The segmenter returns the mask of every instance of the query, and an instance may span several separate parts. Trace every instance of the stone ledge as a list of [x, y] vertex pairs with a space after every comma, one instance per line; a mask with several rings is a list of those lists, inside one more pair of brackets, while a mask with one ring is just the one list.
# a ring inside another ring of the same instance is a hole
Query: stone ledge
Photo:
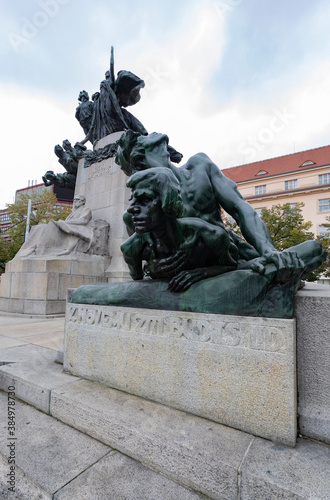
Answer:
[[298, 439], [296, 448], [279, 445], [195, 416], [108, 388], [97, 383], [82, 380], [52, 392], [51, 414], [60, 420], [86, 433], [184, 486], [199, 492], [214, 500], [294, 500], [328, 500], [330, 485], [329, 465], [330, 461], [330, 450], [327, 446], [304, 439]]
[[29, 344], [18, 347], [14, 347], [4, 350], [0, 350], [0, 362], [6, 363], [0, 367], [0, 389], [6, 391], [9, 386], [15, 386], [16, 396], [20, 399], [40, 410], [49, 414], [50, 410], [50, 405], [51, 391], [64, 385], [76, 381], [77, 378], [64, 373], [61, 365], [55, 363], [56, 351], [38, 346]]
[[51, 415], [69, 425], [137, 460], [147, 467], [163, 474], [170, 479], [216, 500], [237, 500], [237, 471], [252, 439], [250, 435], [131, 395], [88, 381], [79, 381], [52, 392], [51, 403]]
[[241, 472], [241, 500], [256, 500], [275, 499], [288, 500], [299, 499], [328, 500], [330, 489], [330, 448], [304, 439], [298, 439], [296, 448], [290, 448], [279, 445], [275, 445], [262, 439], [255, 438], [244, 461]]
[[167, 500], [205, 500], [205, 497], [195, 492], [190, 491], [183, 487], [159, 474], [154, 472], [128, 457], [117, 452], [113, 451], [99, 461], [54, 495], [54, 500], [90, 499], [105, 500], [117, 500], [121, 499], [144, 500], [152, 500], [156, 499]]
[[[68, 483], [111, 451], [109, 447], [95, 440], [23, 403], [15, 401], [15, 416], [16, 426], [15, 435], [17, 439], [14, 446], [15, 456], [15, 465], [18, 469], [18, 477], [16, 481], [17, 495], [10, 494], [7, 490], [5, 475], [0, 477], [1, 491], [8, 493], [8, 498], [16, 498], [29, 500], [38, 498], [35, 487], [38, 493], [42, 492], [45, 498], [51, 499], [53, 494]], [[0, 452], [3, 457], [8, 457], [9, 452], [7, 431], [0, 433]], [[2, 407], [7, 404], [7, 395], [0, 393], [0, 399]], [[8, 473], [9, 465], [7, 460], [7, 464], [2, 464], [2, 471], [6, 468]], [[21, 482], [22, 477], [26, 478], [22, 486]]]
[[[73, 488], [87, 488], [89, 492], [100, 486], [99, 500], [117, 500], [121, 476], [128, 489], [132, 484], [131, 499], [155, 500], [158, 488], [163, 500], [190, 499], [200, 498], [199, 494], [205, 495], [214, 500], [291, 500], [327, 500], [330, 489], [330, 477], [328, 473], [330, 460], [330, 450], [328, 446], [299, 438], [295, 449], [273, 443], [201, 418], [109, 388], [97, 383], [81, 380], [65, 375], [72, 382], [51, 390], [51, 415], [76, 429], [137, 460], [155, 472], [147, 471], [135, 462], [111, 455], [104, 455], [87, 470], [80, 455], [77, 463], [80, 471], [66, 487], [63, 481], [55, 499], [73, 499]], [[40, 499], [51, 499], [49, 484], [57, 483], [62, 469], [69, 460], [67, 446], [55, 449], [53, 425], [57, 425], [61, 435], [70, 431], [66, 426], [35, 410], [17, 402], [19, 418], [38, 427], [38, 432], [32, 427], [21, 424], [23, 458], [18, 465], [17, 478], [23, 490], [22, 499], [30, 500], [40, 494]], [[15, 358], [15, 366], [26, 362], [27, 353], [20, 350], [7, 349], [7, 360]], [[47, 386], [46, 379], [50, 380], [57, 371], [56, 365], [49, 364], [47, 368], [47, 376], [41, 369], [39, 386]], [[140, 478], [152, 483], [150, 496], [143, 488]], [[36, 348], [34, 354], [30, 354], [30, 363], [33, 367], [40, 354]], [[109, 490], [109, 479], [114, 476], [114, 497]], [[44, 444], [49, 442], [49, 449], [35, 442], [36, 433]], [[73, 437], [66, 442], [77, 444], [81, 440]], [[135, 497], [133, 491], [144, 491], [141, 497]], [[41, 471], [46, 474], [43, 483], [38, 475]], [[1, 468], [1, 456], [0, 467], [3, 472], [8, 465], [6, 459]], [[167, 483], [163, 476], [179, 484]], [[179, 485], [201, 493], [192, 493]], [[44, 463], [52, 465], [42, 470]], [[151, 475], [157, 473], [163, 474], [156, 478]], [[25, 398], [24, 391], [17, 397]], [[77, 451], [69, 449], [71, 454]]]
[[120, 131], [118, 132], [117, 132], [110, 134], [99, 140], [95, 143], [94, 150], [100, 149], [110, 144], [112, 144], [119, 140], [122, 135], [124, 132], [125, 131]]
[[28, 319], [41, 319], [39, 320], [46, 319], [56, 319], [63, 318], [65, 317], [65, 313], [52, 314], [52, 315], [33, 314], [15, 313], [0, 310], [0, 317], [8, 317], [12, 318], [12, 317]]
[[33, 499], [44, 500], [52, 500], [52, 495], [46, 492], [44, 488], [27, 473], [22, 468], [15, 465], [15, 487], [14, 491], [7, 490], [10, 487], [14, 487], [7, 483], [8, 478], [6, 477], [9, 472], [8, 457], [0, 453], [0, 496], [2, 500], [29, 500]]
[[[116, 500], [123, 498], [150, 500], [157, 498], [164, 500], [197, 500], [203, 498], [199, 494], [188, 490], [172, 481], [84, 434], [16, 400], [15, 406], [17, 425], [15, 445], [13, 451], [15, 455], [15, 492], [8, 491], [7, 476], [10, 470], [7, 458], [9, 454], [7, 437], [4, 432], [0, 437], [0, 495], [3, 500], [19, 499], [26, 500], [36, 499], [41, 500], [69, 500], [81, 498], [104, 500]], [[7, 398], [5, 394], [0, 394], [1, 405], [5, 405]]]

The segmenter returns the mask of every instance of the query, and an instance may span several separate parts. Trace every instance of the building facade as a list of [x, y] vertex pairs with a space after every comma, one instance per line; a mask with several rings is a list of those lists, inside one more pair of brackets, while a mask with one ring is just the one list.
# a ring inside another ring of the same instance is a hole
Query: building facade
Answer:
[[[15, 203], [21, 194], [25, 194], [30, 192], [33, 190], [43, 190], [47, 189], [52, 191], [57, 197], [58, 202], [57, 205], [60, 206], [72, 206], [73, 200], [74, 191], [66, 188], [62, 188], [53, 185], [46, 188], [44, 184], [32, 184], [26, 187], [16, 190], [15, 199]], [[0, 237], [9, 240], [8, 232], [12, 224], [6, 208], [1, 210], [0, 211]]]
[[325, 218], [330, 216], [330, 145], [318, 148], [296, 153], [223, 170], [224, 174], [236, 183], [241, 194], [253, 207], [260, 214], [262, 208], [270, 208], [274, 205], [289, 203], [293, 206], [300, 202], [305, 203], [302, 212], [304, 220], [312, 222], [311, 231], [316, 235], [330, 235], [330, 231], [323, 224], [328, 222]]
[[1, 210], [0, 211], [0, 237], [2, 237], [6, 240], [10, 240], [9, 235], [8, 237], [8, 232], [12, 224], [10, 218], [8, 214], [7, 209], [3, 209]]

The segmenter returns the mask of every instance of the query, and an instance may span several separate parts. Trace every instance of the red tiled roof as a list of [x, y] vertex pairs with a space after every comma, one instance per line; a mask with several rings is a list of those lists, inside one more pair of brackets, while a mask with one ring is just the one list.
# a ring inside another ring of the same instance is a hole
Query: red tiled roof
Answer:
[[[240, 182], [255, 179], [266, 178], [274, 175], [278, 175], [317, 167], [319, 166], [330, 165], [330, 145], [318, 148], [292, 154], [270, 159], [243, 165], [222, 170], [224, 174], [235, 182]], [[306, 162], [313, 162], [313, 164], [309, 164], [302, 166]], [[266, 172], [263, 174], [256, 175], [260, 172]]]

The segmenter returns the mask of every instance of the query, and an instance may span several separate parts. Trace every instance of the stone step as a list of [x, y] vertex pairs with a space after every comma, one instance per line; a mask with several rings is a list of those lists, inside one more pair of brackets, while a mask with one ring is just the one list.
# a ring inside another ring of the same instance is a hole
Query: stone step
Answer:
[[85, 380], [80, 380], [52, 391], [51, 406], [51, 414], [62, 421], [103, 442], [186, 487], [196, 490], [214, 500], [233, 500], [298, 499], [328, 500], [330, 496], [330, 447], [303, 439], [298, 439], [296, 447], [292, 448], [274, 443], [210, 421]]
[[[92, 494], [96, 484], [100, 484], [100, 491], [107, 491], [107, 479], [100, 479], [110, 462], [121, 471], [117, 478], [123, 477], [122, 491], [124, 496], [104, 496], [109, 499], [116, 498], [138, 499], [197, 498], [199, 494], [215, 500], [238, 500], [292, 499], [328, 500], [330, 496], [330, 448], [322, 444], [299, 438], [295, 448], [280, 445], [175, 409], [92, 382], [64, 374], [60, 365], [53, 363], [57, 352], [34, 346], [20, 346], [0, 351], [0, 362], [4, 357], [7, 364], [0, 367], [1, 388], [5, 390], [15, 385], [17, 397], [39, 407], [52, 416], [43, 415], [35, 409], [30, 409], [46, 418], [63, 425], [94, 443], [101, 443], [108, 450], [91, 465], [86, 466], [83, 455], [78, 461], [81, 471], [73, 478], [66, 480], [65, 484], [56, 485], [58, 498], [103, 498]], [[182, 488], [176, 497], [157, 494], [147, 497], [143, 489], [146, 482], [153, 482], [143, 478], [152, 471], [163, 480], [169, 481], [167, 492], [173, 487]], [[142, 471], [134, 473], [138, 486], [134, 486], [134, 494], [127, 493], [124, 487], [134, 472], [124, 474], [121, 465], [124, 460], [122, 453], [128, 461], [133, 459], [134, 467], [144, 467]], [[28, 476], [32, 482], [45, 490], [44, 495], [55, 494], [38, 482], [38, 476], [28, 474], [22, 466], [22, 477]], [[35, 448], [29, 455], [34, 455], [34, 470], [45, 461], [39, 449]], [[49, 454], [53, 461], [59, 453], [59, 447], [54, 446]], [[72, 438], [66, 438], [64, 449], [71, 447]], [[114, 459], [113, 449], [120, 455]], [[24, 450], [28, 444], [22, 440]]]
[[50, 410], [50, 405], [51, 391], [56, 388], [78, 379], [64, 373], [62, 365], [55, 363], [56, 351], [31, 344], [27, 344], [0, 350], [0, 362], [4, 363], [0, 368], [0, 389], [7, 391], [9, 386], [15, 386], [15, 393], [18, 398], [28, 403], [44, 412], [49, 414]]
[[[10, 436], [7, 428], [3, 427], [0, 438], [0, 499], [42, 500], [47, 499], [70, 500], [79, 499], [118, 500], [122, 499], [151, 500], [159, 498], [170, 500], [195, 500], [203, 498], [198, 494], [188, 490], [106, 445], [19, 401], [15, 401], [15, 405], [10, 405], [10, 409], [15, 411], [15, 427], [14, 436]], [[5, 411], [8, 401], [7, 394], [0, 392], [0, 405]]]
[[99, 384], [84, 380], [80, 380], [52, 391], [50, 412], [56, 418], [103, 442], [142, 463], [146, 466], [163, 474], [186, 487], [196, 490], [213, 499], [237, 499], [237, 473], [246, 451], [253, 440], [253, 436], [180, 411]]

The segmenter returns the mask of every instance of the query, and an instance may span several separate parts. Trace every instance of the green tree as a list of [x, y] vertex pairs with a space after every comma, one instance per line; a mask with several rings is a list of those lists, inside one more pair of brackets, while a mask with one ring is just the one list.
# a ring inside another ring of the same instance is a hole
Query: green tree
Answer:
[[312, 227], [311, 221], [305, 222], [302, 213], [302, 209], [305, 203], [298, 203], [293, 206], [289, 203], [272, 206], [270, 209], [262, 209], [261, 216], [269, 231], [274, 245], [277, 250], [281, 251], [296, 245], [305, 241], [314, 239], [314, 234], [308, 230]]
[[[314, 234], [308, 230], [313, 226], [310, 221], [305, 222], [302, 213], [302, 209], [305, 203], [297, 203], [294, 207], [291, 203], [273, 205], [270, 209], [262, 209], [261, 213], [261, 217], [268, 229], [275, 247], [279, 251], [284, 250], [308, 240], [314, 240]], [[330, 272], [329, 261], [327, 261], [316, 271], [308, 275], [305, 279], [309, 281], [315, 281], [323, 272], [326, 276], [330, 276]], [[226, 227], [242, 237], [239, 227], [235, 222], [227, 221]], [[317, 237], [326, 251], [330, 251], [330, 239], [325, 237]], [[330, 222], [328, 226], [330, 227]]]
[[323, 248], [327, 251], [328, 255], [328, 257], [327, 261], [323, 263], [319, 269], [317, 271], [318, 273], [323, 275], [326, 277], [330, 277], [330, 216], [326, 217], [327, 222], [323, 223], [323, 226], [329, 229], [329, 231], [328, 235], [321, 236], [317, 236], [317, 240], [321, 243]]
[[29, 198], [32, 203], [30, 221], [30, 227], [42, 223], [47, 223], [51, 220], [65, 219], [71, 212], [71, 206], [58, 206], [57, 197], [51, 190], [44, 188], [45, 189], [32, 190], [28, 193], [21, 193], [15, 203], [11, 204], [7, 204], [8, 214], [13, 225], [10, 229], [7, 234], [12, 239], [7, 248], [7, 261], [12, 259], [16, 254], [24, 242]]
[[5, 264], [11, 259], [9, 251], [10, 245], [10, 243], [3, 238], [0, 233], [0, 274], [4, 272], [5, 270]]
[[[302, 211], [303, 203], [297, 203], [294, 207], [290, 203], [273, 205], [270, 209], [262, 209], [261, 213], [261, 217], [268, 229], [274, 245], [277, 250], [281, 251], [307, 240], [314, 239], [314, 234], [308, 230], [312, 227], [312, 222], [305, 222], [302, 215]], [[226, 222], [226, 227], [242, 237], [242, 234], [236, 222], [231, 219]]]

